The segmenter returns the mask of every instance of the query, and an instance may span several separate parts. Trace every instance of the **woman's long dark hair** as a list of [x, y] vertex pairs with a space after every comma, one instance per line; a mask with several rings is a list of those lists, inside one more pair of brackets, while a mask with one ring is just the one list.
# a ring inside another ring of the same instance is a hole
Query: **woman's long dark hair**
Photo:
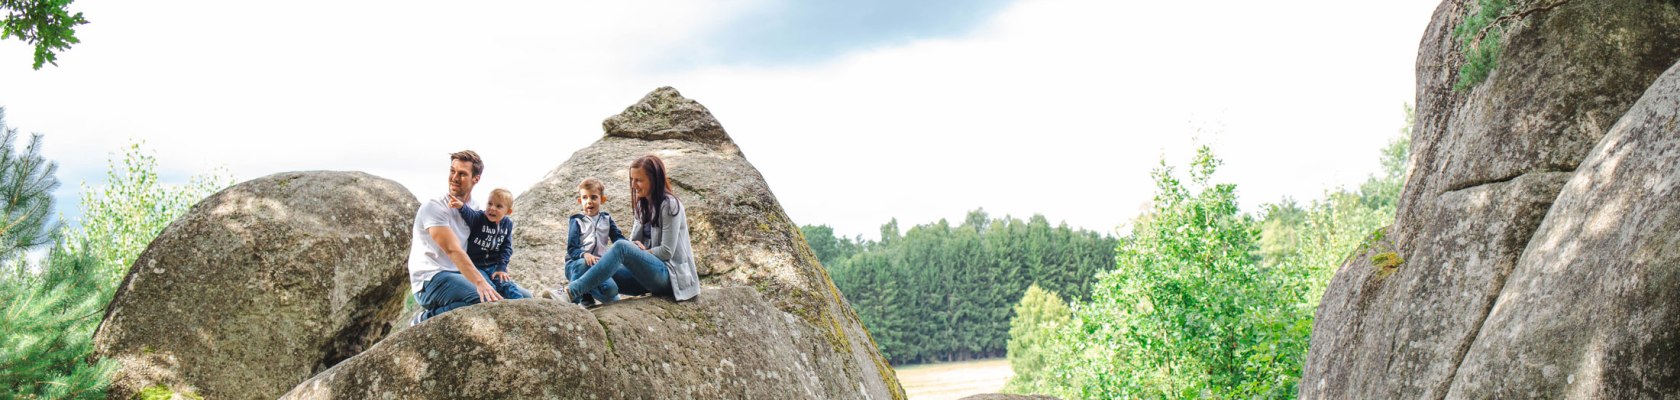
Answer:
[[[643, 171], [650, 183], [648, 199], [644, 200], [632, 195], [632, 209], [634, 213], [634, 217], [639, 224], [649, 227], [660, 227], [663, 216], [657, 215], [668, 195], [674, 201], [677, 196], [671, 191], [665, 165], [661, 159], [654, 155], [646, 155], [637, 159], [630, 165], [630, 169], [639, 169]], [[633, 186], [630, 193], [636, 193]]]

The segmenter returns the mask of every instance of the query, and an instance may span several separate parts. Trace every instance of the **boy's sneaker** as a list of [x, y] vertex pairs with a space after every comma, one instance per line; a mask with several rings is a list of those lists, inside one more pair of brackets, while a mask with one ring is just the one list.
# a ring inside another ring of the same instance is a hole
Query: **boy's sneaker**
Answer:
[[420, 309], [414, 314], [410, 321], [410, 327], [417, 325], [425, 320], [426, 309]]
[[548, 289], [543, 294], [546, 298], [564, 301], [572, 303], [577, 303], [571, 296], [566, 286], [560, 286], [560, 287]]

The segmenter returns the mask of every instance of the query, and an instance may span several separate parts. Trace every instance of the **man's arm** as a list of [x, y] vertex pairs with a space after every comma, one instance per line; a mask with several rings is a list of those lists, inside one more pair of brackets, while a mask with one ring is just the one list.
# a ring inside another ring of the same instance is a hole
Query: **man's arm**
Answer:
[[474, 285], [482, 302], [493, 302], [502, 300], [501, 296], [490, 286], [486, 280], [473, 265], [461, 245], [459, 240], [447, 226], [435, 226], [426, 229], [431, 238], [454, 264], [463, 276]]

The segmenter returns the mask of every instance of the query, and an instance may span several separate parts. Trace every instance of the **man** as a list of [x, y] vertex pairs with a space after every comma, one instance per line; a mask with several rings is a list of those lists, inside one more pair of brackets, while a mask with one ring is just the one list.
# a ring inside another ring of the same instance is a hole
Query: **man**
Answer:
[[411, 288], [422, 309], [412, 321], [416, 323], [454, 309], [482, 302], [493, 302], [503, 300], [497, 291], [473, 265], [464, 249], [469, 232], [468, 224], [455, 209], [448, 207], [451, 199], [469, 205], [473, 187], [478, 183], [484, 166], [475, 151], [466, 150], [451, 154], [448, 194], [423, 201], [415, 217], [408, 266]]

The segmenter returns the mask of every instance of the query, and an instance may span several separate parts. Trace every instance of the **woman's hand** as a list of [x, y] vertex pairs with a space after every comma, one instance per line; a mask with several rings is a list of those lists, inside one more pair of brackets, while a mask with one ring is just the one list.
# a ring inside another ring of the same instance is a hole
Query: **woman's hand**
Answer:
[[633, 243], [640, 249], [644, 251], [648, 249], [642, 242], [638, 241], [634, 241]]

